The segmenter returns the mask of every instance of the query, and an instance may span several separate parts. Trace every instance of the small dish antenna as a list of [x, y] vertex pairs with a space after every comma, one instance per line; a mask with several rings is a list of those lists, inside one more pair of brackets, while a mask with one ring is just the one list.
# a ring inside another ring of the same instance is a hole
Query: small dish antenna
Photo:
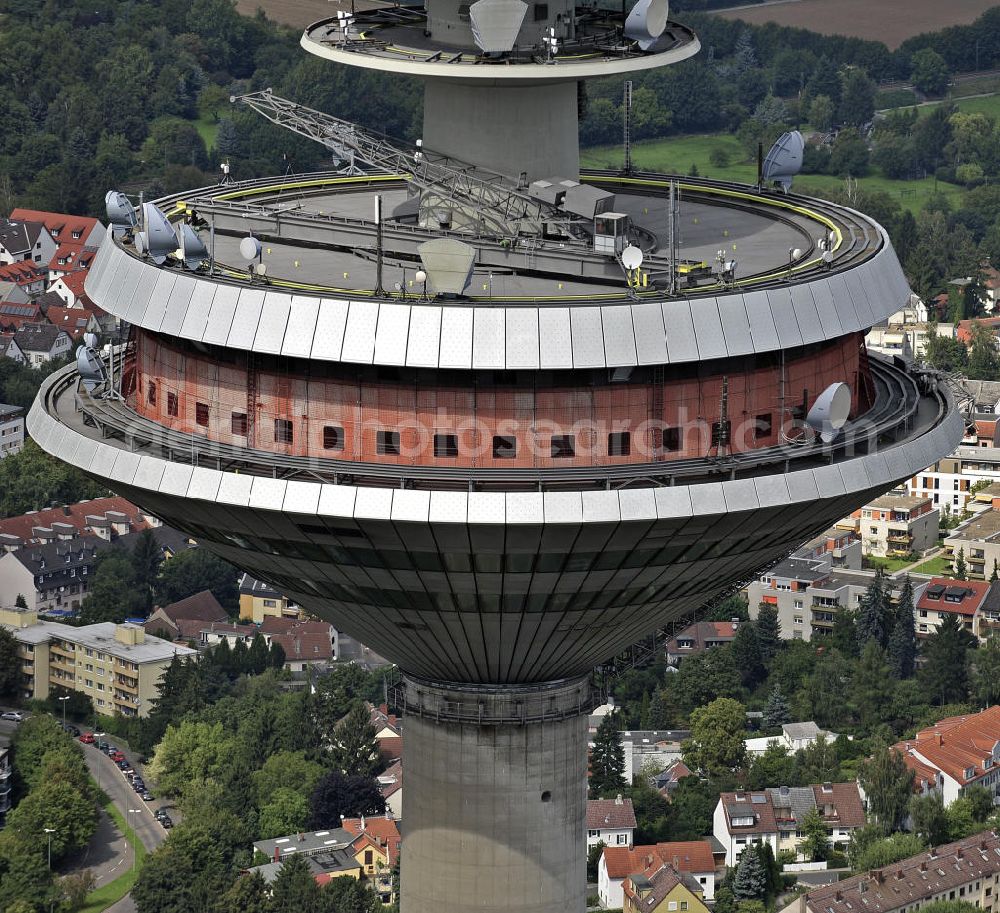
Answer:
[[188, 223], [181, 223], [180, 228], [181, 236], [178, 257], [187, 269], [195, 271], [209, 258], [209, 253], [205, 244], [195, 230]]
[[509, 52], [513, 49], [528, 9], [528, 5], [520, 0], [478, 0], [469, 7], [469, 14], [473, 38], [476, 44], [486, 54]]
[[802, 134], [798, 131], [790, 131], [781, 135], [764, 158], [762, 169], [762, 180], [780, 184], [786, 193], [791, 189], [793, 179], [802, 170], [805, 144]]
[[158, 265], [163, 264], [169, 256], [173, 255], [177, 247], [177, 240], [172, 227], [165, 213], [152, 203], [147, 202], [142, 205], [146, 231], [136, 233], [136, 247], [139, 252], [153, 260]]
[[630, 270], [638, 269], [642, 265], [644, 257], [641, 249], [634, 245], [628, 245], [622, 252], [621, 257], [623, 265]]
[[112, 227], [112, 232], [115, 237], [131, 231], [137, 226], [138, 220], [133, 206], [123, 192], [111, 190], [106, 193], [105, 200], [106, 212], [108, 220]]
[[106, 383], [107, 377], [104, 365], [96, 350], [96, 336], [92, 334], [85, 334], [85, 344], [79, 346], [76, 353], [78, 373], [86, 390], [90, 393], [97, 387]]
[[627, 38], [638, 43], [643, 52], [649, 50], [657, 41], [665, 30], [668, 18], [669, 8], [668, 0], [639, 0], [628, 14], [624, 27], [624, 33]]
[[847, 422], [851, 406], [851, 390], [847, 384], [840, 382], [831, 385], [822, 392], [806, 415], [806, 423], [816, 431], [824, 442], [828, 443], [835, 439]]
[[241, 257], [248, 262], [261, 259], [262, 253], [262, 246], [260, 240], [251, 235], [242, 239], [239, 246]]

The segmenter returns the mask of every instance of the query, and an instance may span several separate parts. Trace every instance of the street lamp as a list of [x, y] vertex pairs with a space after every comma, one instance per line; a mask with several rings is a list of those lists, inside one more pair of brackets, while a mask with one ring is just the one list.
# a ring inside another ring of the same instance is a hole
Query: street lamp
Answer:
[[48, 868], [51, 872], [51, 850], [52, 834], [56, 832], [56, 829], [47, 828], [43, 828], [44, 833], [48, 836]]
[[[132, 871], [135, 872], [137, 853], [137, 843], [139, 838], [132, 823], [133, 836], [133, 840], [137, 842], [133, 844], [133, 852]], [[138, 809], [129, 808], [128, 811], [130, 816], [137, 814], [142, 810]]]
[[[101, 775], [102, 763], [98, 760], [97, 767], [97, 781], [98, 789], [101, 790]], [[93, 735], [95, 742], [95, 746], [98, 740], [106, 736], [105, 732], [94, 731]]]
[[56, 699], [62, 703], [63, 721], [63, 729], [66, 730], [66, 703], [70, 698], [69, 694]]

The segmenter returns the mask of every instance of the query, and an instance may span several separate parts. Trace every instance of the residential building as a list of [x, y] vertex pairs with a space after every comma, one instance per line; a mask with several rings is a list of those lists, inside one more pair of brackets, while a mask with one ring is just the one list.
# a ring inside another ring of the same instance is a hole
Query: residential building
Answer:
[[833, 846], [843, 848], [855, 830], [866, 825], [864, 807], [857, 783], [827, 783], [804, 787], [777, 787], [756, 791], [741, 791], [722, 793], [713, 815], [713, 835], [725, 848], [725, 864], [731, 867], [735, 865], [744, 848], [751, 843], [768, 843], [776, 856], [781, 849], [798, 852], [803, 836], [801, 824], [806, 814], [813, 809], [818, 809], [825, 822]]
[[72, 352], [72, 340], [65, 331], [48, 323], [43, 324], [24, 324], [14, 335], [15, 341], [31, 366], [36, 367], [52, 360], [63, 358]]
[[692, 775], [692, 772], [682, 760], [678, 759], [674, 761], [652, 778], [652, 786], [668, 800], [677, 788], [681, 780]]
[[967, 508], [974, 511], [973, 515], [959, 526], [947, 533], [944, 539], [945, 554], [950, 558], [954, 570], [960, 554], [965, 561], [967, 574], [970, 578], [986, 579], [992, 576], [994, 566], [1000, 567], [1000, 511], [992, 506], [985, 509], [977, 509], [982, 502], [979, 499], [980, 492], [967, 503]]
[[660, 770], [681, 757], [681, 743], [691, 735], [689, 730], [659, 730], [637, 731], [627, 730], [619, 732], [625, 755], [625, 781], [631, 783], [634, 777], [644, 770]]
[[103, 237], [104, 227], [98, 220], [89, 217], [20, 208], [16, 208], [10, 213], [9, 222], [31, 225], [41, 225], [44, 229], [43, 237], [48, 239], [44, 249], [42, 262], [48, 266], [52, 279], [73, 270], [89, 268]]
[[11, 283], [11, 287], [6, 289], [2, 300], [7, 303], [22, 304], [28, 304], [36, 297], [44, 293], [47, 280], [47, 272], [44, 267], [29, 261], [12, 263], [5, 265], [0, 265], [0, 282]]
[[[74, 342], [80, 341], [85, 333], [100, 333], [100, 325], [94, 313], [80, 308], [74, 308], [62, 306], [60, 298], [60, 305], [48, 305], [45, 310], [45, 316], [49, 323], [66, 332]], [[56, 297], [54, 293], [50, 292], [46, 294]]]
[[884, 557], [912, 554], [922, 555], [937, 544], [940, 514], [929, 497], [887, 494], [861, 508], [852, 515], [857, 524], [857, 531], [866, 555]]
[[12, 334], [26, 324], [44, 324], [46, 320], [42, 307], [35, 301], [21, 302], [5, 301], [0, 303], [0, 332]]
[[0, 459], [19, 452], [23, 449], [24, 441], [24, 409], [18, 406], [0, 403]]
[[[317, 885], [323, 886], [336, 877], [350, 877], [360, 881], [362, 868], [349, 848], [339, 848], [313, 853], [306, 857], [306, 861]], [[284, 859], [278, 860], [249, 868], [247, 874], [259, 874], [267, 886], [271, 886], [283, 867]]]
[[189, 597], [162, 607], [156, 607], [145, 622], [144, 627], [147, 632], [171, 641], [198, 639], [201, 628], [207, 623], [227, 621], [227, 613], [210, 590], [204, 590]]
[[623, 913], [666, 913], [673, 911], [692, 913], [709, 913], [696, 884], [688, 874], [677, 872], [667, 864], [655, 863], [644, 872], [631, 875], [624, 881], [622, 890], [623, 898], [622, 907]]
[[991, 587], [1000, 590], [1000, 585], [982, 581], [959, 580], [943, 577], [934, 577], [922, 590], [916, 603], [916, 629], [918, 637], [926, 637], [935, 632], [943, 620], [949, 616], [956, 616], [962, 627], [971, 634], [976, 635], [979, 627], [977, 620], [983, 613]]
[[1000, 838], [995, 832], [986, 831], [952, 843], [937, 847], [876, 870], [853, 876], [802, 894], [784, 909], [783, 913], [858, 913], [863, 910], [882, 913], [912, 913], [928, 903], [936, 901], [964, 901], [989, 913], [998, 909], [997, 899], [1000, 880]]
[[907, 764], [914, 772], [917, 779], [916, 787], [919, 792], [938, 792], [946, 806], [962, 795], [969, 786], [982, 786], [994, 795], [996, 804], [1000, 795], [1000, 706], [995, 705], [977, 714], [946, 718], [931, 726], [917, 732], [914, 738], [897, 743], [895, 748], [901, 752]]
[[297, 605], [271, 586], [244, 573], [239, 582], [240, 618], [261, 625], [266, 617], [289, 617], [297, 619], [305, 619], [305, 614]]
[[199, 630], [198, 645], [203, 648], [212, 648], [219, 645], [224, 640], [228, 642], [230, 649], [234, 648], [240, 641], [248, 648], [258, 632], [258, 628], [251, 624], [234, 624], [227, 621], [203, 623]]
[[39, 510], [0, 520], [0, 546], [6, 551], [13, 551], [28, 545], [47, 544], [55, 540], [63, 541], [78, 537], [94, 536], [109, 541], [132, 533], [162, 527], [160, 521], [123, 498], [114, 496], [81, 501], [77, 503]]
[[588, 799], [586, 812], [587, 844], [588, 850], [599, 843], [609, 846], [620, 847], [632, 847], [634, 831], [637, 825], [632, 800], [624, 799], [620, 793], [615, 799]]
[[0, 829], [4, 828], [6, 816], [12, 806], [12, 768], [9, 747], [5, 744], [0, 744]]
[[[777, 606], [782, 639], [798, 639], [809, 641], [816, 637], [828, 636], [832, 632], [837, 613], [843, 608], [856, 609], [874, 578], [874, 573], [833, 569], [828, 558], [810, 559], [793, 557], [781, 562], [747, 587], [750, 616], [755, 619], [758, 615], [760, 604], [765, 603]], [[891, 600], [897, 598], [902, 581], [890, 578], [886, 582]]]
[[790, 754], [813, 744], [821, 736], [829, 742], [835, 741], [838, 734], [820, 729], [814, 721], [803, 722], [782, 724], [781, 736], [769, 736], [752, 738], [745, 740], [747, 752], [750, 756], [764, 754], [770, 745], [778, 744], [785, 748]]
[[402, 755], [402, 727], [399, 718], [388, 712], [387, 705], [383, 704], [378, 707], [368, 704], [370, 715], [370, 722], [375, 731], [375, 738], [378, 745], [380, 755], [385, 762], [390, 764], [401, 759]]
[[911, 478], [907, 484], [910, 495], [932, 498], [934, 504], [944, 513], [946, 509], [952, 513], [961, 513], [972, 496], [970, 490], [973, 485], [984, 480], [991, 482], [1000, 481], [1000, 447], [967, 446], [959, 447], [950, 455], [938, 461]]
[[9, 358], [23, 365], [26, 361], [24, 354], [11, 336], [0, 336], [0, 357]]
[[694, 623], [685, 628], [666, 644], [667, 662], [674, 667], [685, 657], [699, 655], [714, 647], [733, 642], [740, 620], [735, 618], [726, 622], [704, 621]]
[[397, 759], [381, 774], [377, 778], [380, 790], [388, 810], [398, 821], [402, 816], [402, 794], [403, 782], [402, 759]]
[[12, 213], [10, 218], [0, 221], [0, 265], [7, 265], [27, 261], [34, 264], [47, 265], [59, 246], [47, 231], [41, 220], [21, 218]]
[[99, 310], [86, 293], [85, 288], [86, 270], [77, 270], [60, 276], [51, 283], [48, 290], [59, 296], [68, 308], [79, 308], [94, 312]]
[[294, 672], [303, 672], [311, 668], [327, 665], [337, 658], [337, 631], [330, 623], [313, 620], [301, 621], [293, 617], [266, 616], [259, 627], [268, 645], [278, 643], [285, 652], [285, 669]]
[[670, 866], [675, 872], [689, 875], [697, 884], [705, 900], [714, 901], [716, 867], [711, 842], [707, 839], [697, 841], [669, 842], [632, 847], [605, 847], [598, 863], [598, 892], [602, 906], [606, 908], [620, 908], [623, 902], [622, 888], [624, 880], [631, 875], [642, 873], [658, 863]]
[[196, 655], [196, 651], [147, 635], [140, 625], [104, 623], [76, 627], [54, 622], [40, 621], [36, 611], [0, 608], [0, 624], [11, 631], [17, 643], [21, 669], [21, 692], [23, 698], [45, 700], [54, 691], [77, 691], [90, 697], [97, 712], [109, 715], [146, 716], [159, 692], [159, 680], [175, 656], [185, 657]]

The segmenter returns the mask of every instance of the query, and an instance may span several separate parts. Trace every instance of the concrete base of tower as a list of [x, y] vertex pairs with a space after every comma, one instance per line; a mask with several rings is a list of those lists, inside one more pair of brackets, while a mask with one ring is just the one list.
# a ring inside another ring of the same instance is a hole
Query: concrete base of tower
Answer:
[[403, 794], [401, 874], [401, 913], [583, 913], [586, 906], [586, 845], [585, 834], [587, 750], [586, 718], [591, 697], [587, 679], [522, 686], [482, 686], [442, 683], [405, 676], [395, 695], [405, 717], [405, 752], [406, 788]]
[[517, 179], [523, 174], [528, 181], [554, 177], [577, 179], [579, 174], [577, 83], [573, 81], [512, 86], [487, 86], [440, 79], [429, 79], [425, 81], [423, 142], [427, 148]]

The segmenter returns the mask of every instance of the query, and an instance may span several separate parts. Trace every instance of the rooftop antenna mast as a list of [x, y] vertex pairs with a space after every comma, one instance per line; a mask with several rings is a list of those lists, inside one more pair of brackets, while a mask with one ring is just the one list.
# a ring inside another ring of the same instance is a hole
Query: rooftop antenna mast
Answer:
[[375, 194], [376, 246], [376, 280], [374, 292], [375, 296], [384, 296], [384, 291], [382, 282], [383, 266], [383, 228], [382, 205], [382, 194]]
[[627, 175], [632, 173], [632, 163], [630, 129], [632, 109], [632, 96], [633, 84], [632, 80], [626, 80], [624, 84], [623, 111], [623, 135], [624, 157], [624, 173]]
[[669, 271], [668, 286], [669, 294], [674, 295], [677, 291], [677, 272], [679, 248], [679, 188], [676, 181], [672, 180], [669, 185], [668, 206], [668, 257]]

